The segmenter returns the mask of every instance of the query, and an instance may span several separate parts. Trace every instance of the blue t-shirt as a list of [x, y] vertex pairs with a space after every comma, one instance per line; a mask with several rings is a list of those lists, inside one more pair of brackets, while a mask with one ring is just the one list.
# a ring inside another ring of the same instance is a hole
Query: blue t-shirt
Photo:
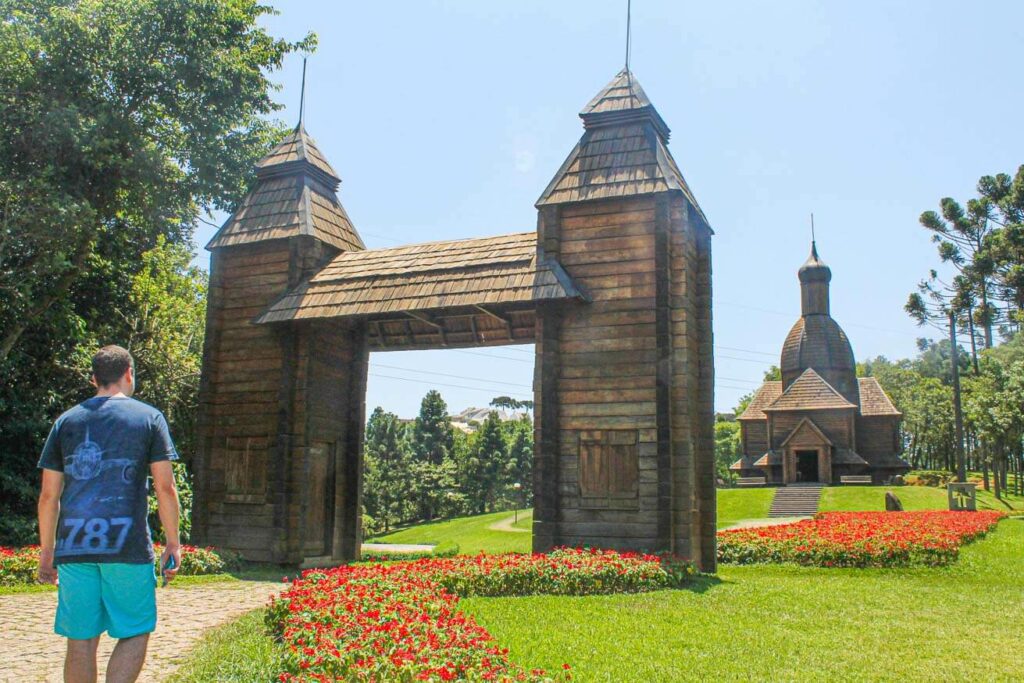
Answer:
[[55, 563], [152, 563], [154, 558], [147, 518], [149, 463], [178, 459], [164, 416], [152, 406], [130, 398], [94, 397], [67, 411], [56, 420], [46, 441], [38, 467], [63, 472], [65, 476], [56, 538]]

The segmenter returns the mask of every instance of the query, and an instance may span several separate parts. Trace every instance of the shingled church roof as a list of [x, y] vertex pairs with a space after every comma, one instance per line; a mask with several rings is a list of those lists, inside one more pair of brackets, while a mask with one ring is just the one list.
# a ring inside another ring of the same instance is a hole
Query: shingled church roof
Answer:
[[903, 415], [894, 405], [875, 377], [858, 377], [861, 414], [865, 416], [898, 416]]
[[845, 398], [816, 372], [812, 368], [808, 368], [772, 403], [763, 409], [763, 412], [769, 412], [789, 410], [809, 410], [855, 408], [856, 406]]
[[537, 206], [646, 194], [675, 190], [681, 192], [706, 222], [704, 215], [667, 147], [670, 131], [631, 72], [624, 69], [590, 101], [580, 113], [585, 129], [583, 136], [537, 201]]
[[304, 235], [313, 236], [344, 251], [365, 249], [365, 245], [335, 194], [341, 181], [301, 123], [255, 165], [257, 179], [253, 188], [208, 244], [207, 250]]
[[757, 391], [751, 400], [746, 409], [737, 419], [740, 420], [765, 420], [767, 416], [762, 410], [772, 404], [782, 393], [782, 381], [766, 381]]

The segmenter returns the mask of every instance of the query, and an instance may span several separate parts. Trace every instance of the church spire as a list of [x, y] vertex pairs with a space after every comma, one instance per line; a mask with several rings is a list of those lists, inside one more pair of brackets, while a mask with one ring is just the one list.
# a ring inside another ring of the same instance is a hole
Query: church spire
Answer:
[[810, 256], [797, 272], [801, 285], [802, 316], [820, 314], [829, 315], [830, 311], [829, 298], [829, 283], [831, 279], [831, 270], [819, 257], [816, 247], [816, 242], [812, 240]]

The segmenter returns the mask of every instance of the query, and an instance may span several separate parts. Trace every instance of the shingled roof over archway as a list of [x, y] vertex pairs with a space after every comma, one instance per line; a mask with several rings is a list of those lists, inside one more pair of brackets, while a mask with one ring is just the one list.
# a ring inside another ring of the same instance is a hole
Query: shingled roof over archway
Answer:
[[310, 280], [287, 294], [258, 318], [257, 322], [264, 323], [298, 320], [435, 312], [444, 309], [525, 305], [533, 307], [537, 302], [585, 298], [561, 265], [538, 249], [536, 233], [530, 232], [492, 237], [427, 243], [400, 247], [341, 253]]

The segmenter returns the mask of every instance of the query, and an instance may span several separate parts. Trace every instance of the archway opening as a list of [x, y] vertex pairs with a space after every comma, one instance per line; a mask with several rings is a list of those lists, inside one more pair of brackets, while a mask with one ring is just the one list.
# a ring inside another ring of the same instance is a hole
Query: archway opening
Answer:
[[[510, 345], [405, 351], [373, 349], [369, 357], [366, 399], [366, 420], [363, 443], [362, 536], [364, 542], [387, 542], [396, 531], [408, 537], [410, 527], [445, 520], [506, 512], [508, 517], [517, 522], [514, 533], [529, 546], [529, 515], [533, 494], [534, 425], [533, 420], [534, 345], [526, 343]], [[412, 543], [436, 546], [459, 544], [448, 537], [433, 537], [429, 527], [420, 534], [414, 532]], [[475, 552], [478, 548], [459, 548], [464, 552]]]

